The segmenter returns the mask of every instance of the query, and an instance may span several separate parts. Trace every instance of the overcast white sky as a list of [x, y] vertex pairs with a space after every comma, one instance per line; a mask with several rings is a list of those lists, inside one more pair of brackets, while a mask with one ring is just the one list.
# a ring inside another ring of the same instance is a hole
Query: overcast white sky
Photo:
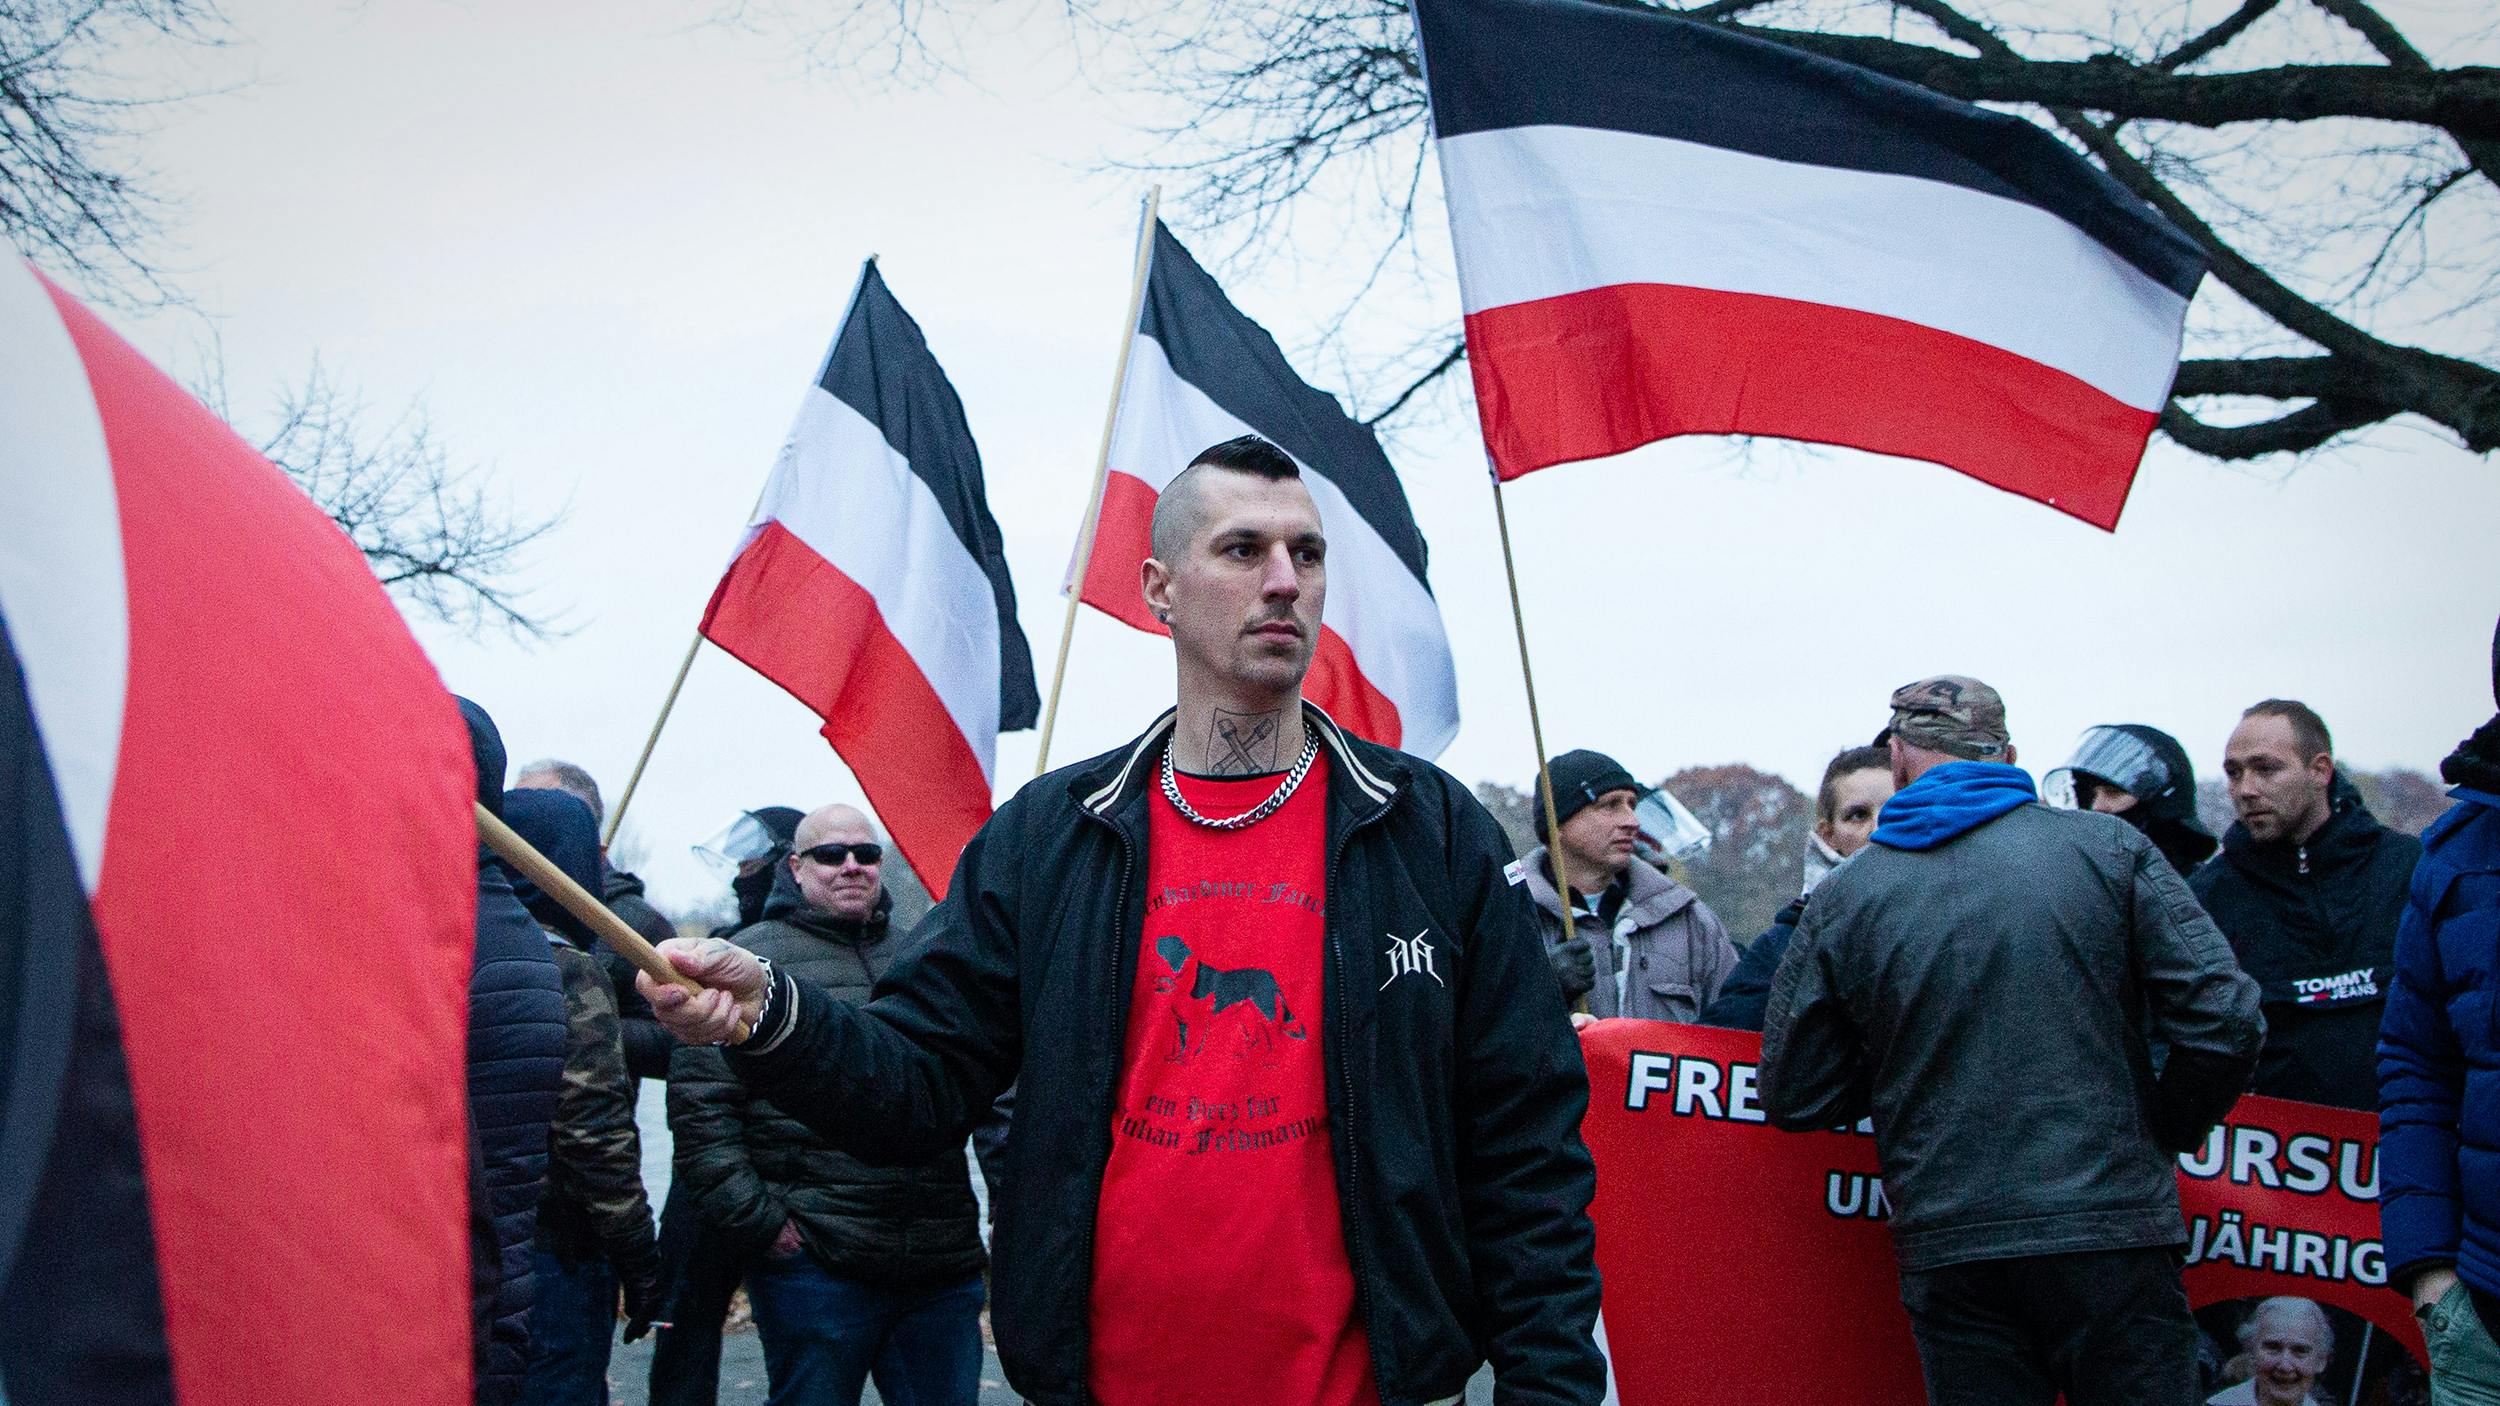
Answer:
[[[1049, 25], [975, 40], [982, 86], [872, 92], [805, 69], [780, 38], [705, 25], [699, 0], [464, 5], [231, 0], [232, 43], [179, 68], [205, 95], [171, 112], [141, 153], [182, 201], [170, 246], [179, 281], [208, 313], [113, 318], [146, 352], [190, 371], [212, 326], [244, 424], [316, 354], [385, 414], [418, 396], [454, 456], [487, 465], [525, 511], [571, 506], [533, 574], [576, 629], [538, 647], [416, 625], [447, 682], [496, 714], [514, 757], [569, 756], [617, 791], [831, 333], [861, 259], [873, 251], [956, 383], [983, 451], [1029, 637], [1045, 673], [1061, 627], [1058, 585], [1093, 466], [1125, 298], [1140, 179], [1100, 170], [1107, 155], [1137, 153], [1140, 108], [1075, 79]], [[2500, 592], [2500, 472], [2413, 426], [2301, 466], [2223, 467], [2157, 444], [2114, 537], [1934, 467], [1840, 451], [1763, 455], [1743, 467], [1692, 441], [1534, 475], [1509, 491], [1549, 746], [1598, 746], [1650, 777], [1690, 764], [1745, 760], [1810, 786], [1830, 752], [1872, 734], [1892, 686], [1935, 671], [1972, 672], [2001, 688], [2026, 762], [2052, 766], [2088, 723], [2144, 720], [2174, 731], [2209, 773], [2240, 706], [2272, 694], [2311, 701], [2357, 765], [2429, 767], [2491, 709], [2486, 659]], [[703, 901], [714, 889], [686, 849], [742, 807], [858, 797], [806, 710], [707, 646], [631, 811], [663, 903]], [[1465, 725], [1441, 762], [1463, 779], [1524, 780], [1534, 760], [1473, 411], [1408, 433], [1393, 449], [1426, 537], [1455, 648]], [[1169, 698], [1166, 648], [1089, 612], [1080, 621], [1055, 754], [1066, 761], [1125, 741]], [[1309, 345], [1342, 290], [1342, 268], [1315, 261], [1219, 270], [1239, 303], [1291, 348]], [[1001, 739], [1002, 795], [1032, 773], [1031, 733]]]

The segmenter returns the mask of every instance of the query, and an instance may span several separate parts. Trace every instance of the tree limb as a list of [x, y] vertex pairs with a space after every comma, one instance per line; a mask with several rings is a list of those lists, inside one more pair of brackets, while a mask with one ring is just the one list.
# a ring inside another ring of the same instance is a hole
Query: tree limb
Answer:
[[[2414, 73], [2431, 69], [2430, 61], [2365, 0], [2315, 0], [2321, 10], [2339, 20], [2362, 36], [2395, 69]], [[2500, 185], [2500, 141], [2487, 134], [2476, 134], [2452, 130], [2469, 160], [2488, 180]]]
[[1414, 379], [1377, 413], [1364, 419], [1363, 423], [1368, 428], [1376, 428], [1408, 403], [1410, 399], [1457, 366], [1466, 356], [1467, 348], [1463, 334], [1432, 367]]
[[2276, 418], [2241, 426], [2216, 426], [2196, 419], [2175, 403], [2165, 408], [2158, 426], [2164, 435], [2190, 451], [2220, 460], [2242, 460], [2280, 453], [2296, 453], [2316, 449], [2341, 435], [2389, 417], [2389, 412], [2380, 407], [2348, 405], [2340, 402], [2321, 401]]
[[2166, 71], [2178, 69], [2198, 61], [2225, 46], [2259, 19], [2277, 7], [2279, 0], [2246, 0], [2238, 10], [2206, 31], [2153, 61], [2152, 67]]
[[1965, 100], [2079, 108], [2127, 119], [2157, 119], [2204, 127], [2262, 121], [2296, 121], [2331, 117], [2364, 118], [2438, 127], [2465, 141], [2500, 140], [2500, 67], [2412, 68], [2370, 64], [2296, 65], [2218, 73], [2183, 74], [2107, 56], [2080, 61], [1961, 55], [1932, 47], [1871, 36], [1831, 34], [1747, 25], [1727, 25], [1749, 34], [1861, 66]]

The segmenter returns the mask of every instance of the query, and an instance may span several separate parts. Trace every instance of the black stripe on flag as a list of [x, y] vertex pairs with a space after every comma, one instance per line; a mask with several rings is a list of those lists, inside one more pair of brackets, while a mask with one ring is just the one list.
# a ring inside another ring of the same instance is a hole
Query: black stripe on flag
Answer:
[[2068, 222], [2161, 284], [2192, 298], [2207, 264], [2200, 247], [2103, 172], [2039, 126], [1852, 65], [1704, 23], [1590, 0], [1419, 0], [1416, 5], [1436, 134], [1444, 139], [1487, 130], [1546, 125], [1602, 129], [1681, 140], [1783, 161], [1946, 182], [2034, 206]]
[[929, 349], [921, 329], [893, 297], [872, 261], [865, 268], [851, 307], [817, 383], [873, 425], [931, 491], [953, 531], [990, 581], [998, 614], [1000, 647], [1000, 731], [1031, 729], [1038, 719], [1039, 697], [1029, 646], [1018, 620], [1013, 589], [999, 529], [987, 505], [983, 468], [958, 395]]
[[1137, 331], [1159, 343], [1177, 374], [1224, 410], [1333, 483], [1429, 593], [1427, 549], [1394, 470], [1370, 429], [1346, 415], [1334, 398], [1308, 385], [1295, 374], [1272, 335], [1232, 305], [1219, 286], [1158, 219], [1155, 229], [1149, 283]]
[[153, 1406], [174, 1400], [151, 1217], [135, 1111], [112, 990], [14, 648], [0, 619], [0, 1395], [15, 1406]]

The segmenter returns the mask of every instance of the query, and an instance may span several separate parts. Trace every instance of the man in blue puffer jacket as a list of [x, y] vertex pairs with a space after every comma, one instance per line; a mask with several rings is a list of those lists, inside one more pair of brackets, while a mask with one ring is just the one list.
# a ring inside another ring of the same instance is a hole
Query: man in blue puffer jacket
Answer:
[[[2500, 1403], [2500, 1165], [2500, 715], [2496, 715], [2441, 764], [2457, 804], [2427, 831], [2395, 945], [2394, 975], [2378, 1044], [2381, 1105], [2382, 1228], [2390, 1284], [2409, 1290], [2429, 1344], [2435, 1406]], [[2494, 702], [2500, 702], [2500, 634], [2494, 635]]]
[[[565, 1054], [566, 1012], [560, 974], [545, 936], [515, 895], [505, 875], [480, 846], [475, 952], [469, 990], [467, 1094], [479, 1185], [471, 1187], [473, 1316], [478, 1326], [475, 1399], [482, 1406], [506, 1406], [518, 1397], [527, 1363], [527, 1319], [534, 1295], [532, 1242], [545, 1179], [549, 1125], [555, 1113]], [[506, 753], [493, 721], [475, 702], [458, 700], [470, 729], [479, 801], [501, 816]]]

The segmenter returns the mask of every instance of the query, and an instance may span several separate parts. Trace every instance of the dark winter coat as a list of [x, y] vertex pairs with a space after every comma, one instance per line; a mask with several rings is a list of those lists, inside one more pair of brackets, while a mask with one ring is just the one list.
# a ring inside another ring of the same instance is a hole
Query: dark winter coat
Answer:
[[[2173, 1153], [2193, 1148], [2245, 1088], [2263, 1034], [2257, 987], [2148, 837], [2113, 816], [2055, 809], [2026, 802], [1924, 848], [1892, 848], [1885, 832], [1817, 886], [1779, 968], [1767, 1009], [1759, 1088], [1769, 1120], [1792, 1131], [1843, 1127], [1871, 1113], [1900, 1266], [1912, 1272], [1983, 1259], [2168, 1245], [2184, 1241]], [[2170, 1049], [2157, 1083], [2150, 1050], [2158, 1039]], [[1914, 785], [1885, 808], [1888, 825]]]
[[607, 978], [591, 956], [551, 933], [548, 937], [563, 975], [568, 1012], [568, 1044], [557, 1115], [551, 1131], [547, 1194], [541, 1202], [539, 1241], [569, 1263], [603, 1257], [615, 1270], [630, 1303], [657, 1304], [658, 1262], [655, 1226], [640, 1175], [639, 1135]]
[[2363, 805], [2357, 790], [2338, 774], [2334, 784], [2332, 817], [2307, 843], [2257, 843], [2242, 824], [2229, 828], [2221, 855], [2198, 870], [2191, 882], [2197, 897], [2230, 941], [2241, 966], [2262, 985], [2268, 1036], [2254, 1091], [2262, 1094], [2366, 1111], [2378, 1107], [2377, 1044], [2398, 925], [2422, 847], [2418, 840], [2383, 827]]
[[509, 1402], [517, 1396], [526, 1366], [527, 1314], [534, 1296], [531, 1246], [545, 1184], [549, 1137], [565, 1066], [567, 1019], [562, 977], [545, 934], [516, 900], [505, 878], [480, 856], [475, 961], [470, 983], [467, 1088], [500, 1271], [477, 1398], [482, 1403]]
[[[677, 1176], [695, 1196], [706, 1226], [744, 1254], [763, 1255], [786, 1222], [795, 1222], [807, 1252], [836, 1275], [883, 1284], [910, 1284], [959, 1279], [978, 1272], [986, 1262], [966, 1162], [959, 1146], [913, 1166], [876, 1166], [853, 1158], [746, 1088], [719, 1048], [680, 1047], [671, 1064], [669, 1104]], [[797, 900], [769, 908], [767, 919], [741, 932], [737, 940], [795, 978], [849, 1005], [861, 1005], [907, 941], [888, 931], [889, 896], [865, 924], [832, 920]]]
[[[514, 888], [539, 924], [563, 978], [566, 1036], [561, 1085], [550, 1135], [546, 1193], [539, 1206], [538, 1241], [565, 1261], [605, 1258], [625, 1285], [628, 1304], [654, 1305], [658, 1295], [657, 1245], [651, 1211], [640, 1177], [640, 1149], [630, 1077], [626, 1072], [612, 986], [597, 960], [586, 948], [589, 930], [550, 895], [523, 880]], [[506, 818], [512, 829], [586, 889], [599, 883], [595, 822], [583, 802], [559, 790], [513, 790], [504, 795]]]
[[[1588, 1098], [1584, 1068], [1526, 896], [1505, 878], [1509, 843], [1466, 788], [1427, 763], [1347, 736], [1315, 708], [1304, 714], [1329, 751], [1324, 1036], [1330, 1139], [1346, 1246], [1382, 1406], [1450, 1401], [1488, 1356], [1505, 1403], [1595, 1406], [1607, 1383], [1592, 1337], [1598, 1292], [1588, 1207], [1595, 1177], [1577, 1129]], [[998, 811], [964, 851], [948, 893], [864, 1009], [785, 979], [774, 996], [790, 1019], [771, 1017], [730, 1061], [774, 1104], [861, 1155], [913, 1161], [960, 1148], [969, 1128], [1020, 1071], [1005, 1204], [996, 1218], [993, 1325], [1011, 1386], [1042, 1406], [1086, 1401], [1095, 1224], [1143, 912], [1149, 794], [1173, 721], [1168, 713], [1132, 745], [1034, 781]], [[1411, 934], [1422, 938], [1433, 965], [1391, 965], [1385, 941]], [[1186, 1245], [1186, 1208], [1175, 1207], [1177, 1244]]]
[[1710, 1026], [1762, 1031], [1771, 984], [1809, 900], [1802, 894], [1780, 910], [1769, 927], [1748, 946], [1719, 992], [1719, 997], [1705, 1010], [1700, 1023]]
[[[623, 955], [601, 945], [597, 953], [615, 994], [627, 1069], [634, 1078], [666, 1079], [675, 1042], [659, 1025], [647, 1001], [634, 987], [635, 968]], [[601, 861], [602, 886], [597, 890], [608, 908], [654, 946], [676, 936], [675, 927], [644, 898], [645, 885], [636, 875], [609, 867], [603, 857]]]
[[[566, 1020], [561, 976], [544, 934], [515, 896], [504, 873], [480, 847], [473, 969], [469, 981], [466, 1089], [477, 1183], [472, 1192], [474, 1316], [485, 1325], [477, 1352], [476, 1399], [483, 1406], [500, 1406], [517, 1398], [526, 1366], [527, 1316], [534, 1297], [532, 1240], [545, 1180], [549, 1128], [555, 1112], [565, 1056]], [[481, 803], [501, 814], [505, 751], [490, 717], [465, 698], [460, 705], [469, 724]]]
[[2459, 787], [2450, 793], [2459, 803], [2428, 830], [2395, 947], [2394, 972], [2379, 1045], [2381, 1216], [2389, 1279], [2399, 1284], [2436, 1263], [2452, 1263], [2469, 1286], [2485, 1295], [2500, 1294], [2500, 794]]

